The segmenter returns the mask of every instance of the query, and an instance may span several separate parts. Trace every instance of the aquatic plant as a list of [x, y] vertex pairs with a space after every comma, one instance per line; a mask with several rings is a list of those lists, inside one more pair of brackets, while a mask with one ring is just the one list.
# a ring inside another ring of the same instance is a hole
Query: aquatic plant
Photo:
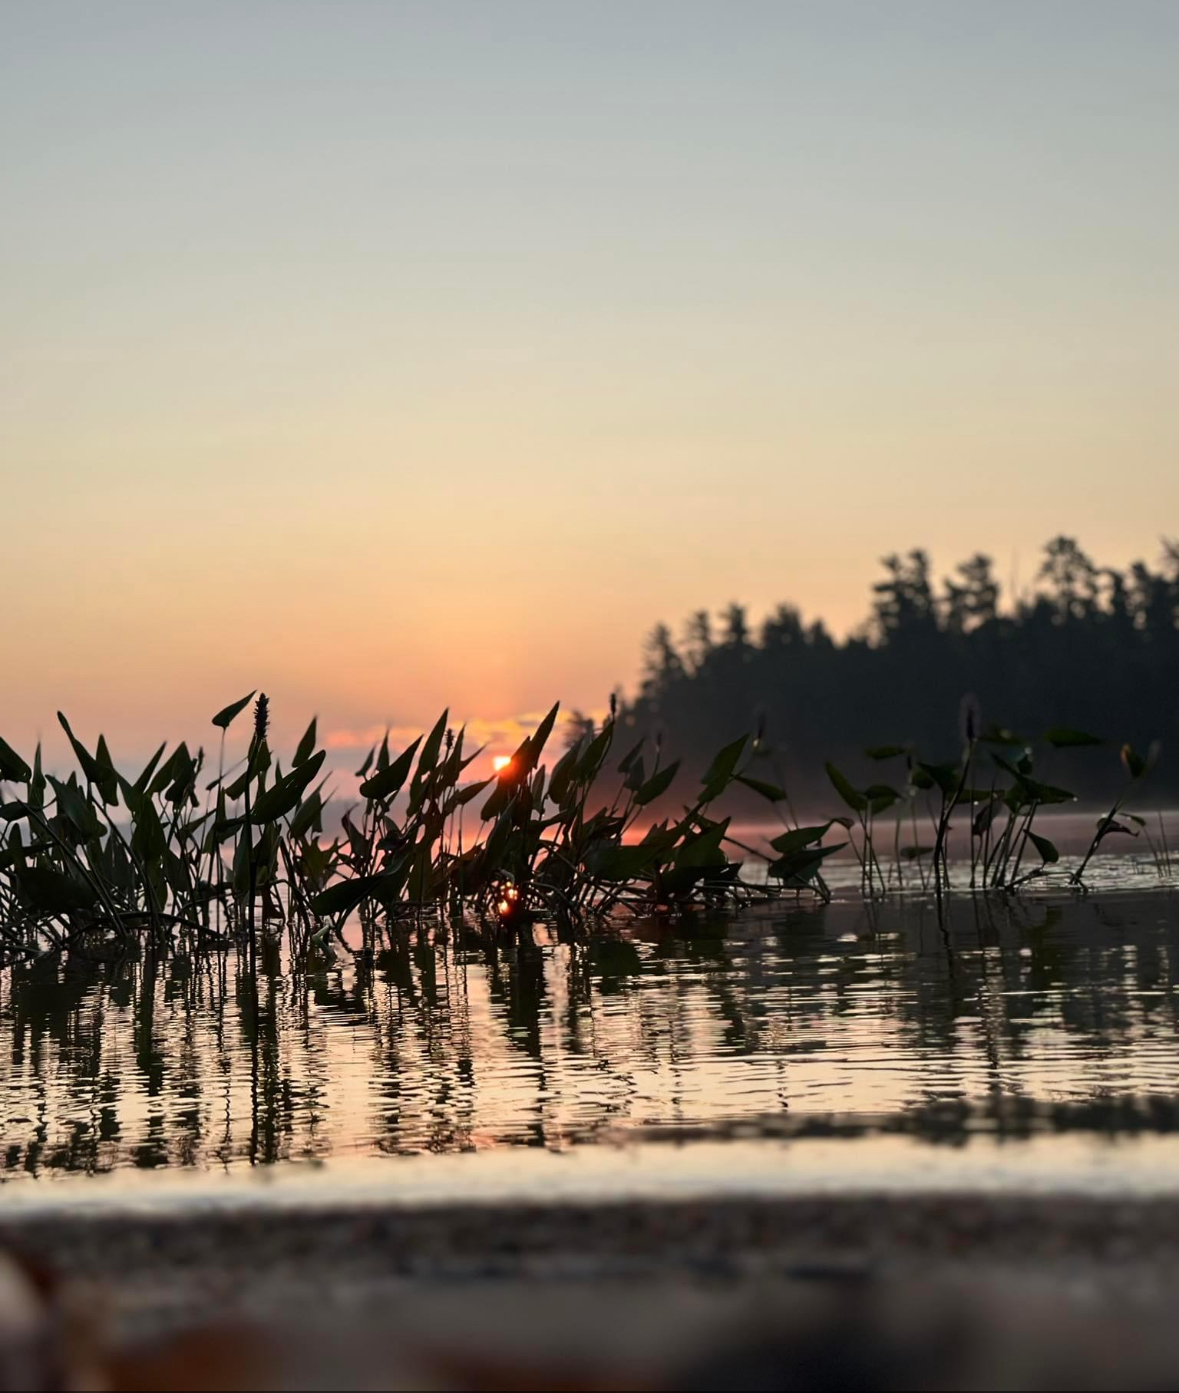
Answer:
[[[965, 812], [967, 845], [960, 858], [970, 865], [969, 889], [1014, 891], [1040, 877], [1061, 859], [1057, 846], [1034, 828], [1036, 818], [1043, 808], [1071, 804], [1076, 795], [1037, 776], [1035, 746], [1004, 727], [979, 725], [976, 718], [965, 723], [963, 755], [956, 763], [930, 763], [919, 760], [911, 746], [883, 746], [866, 749], [865, 755], [872, 760], [906, 759], [907, 785], [904, 795], [888, 785], [873, 784], [860, 791], [829, 761], [826, 766], [829, 780], [844, 803], [859, 817], [861, 840], [854, 848], [862, 863], [861, 889], [869, 896], [887, 889], [873, 843], [873, 816], [895, 804], [907, 807], [913, 820], [914, 844], [900, 847], [901, 814], [898, 810], [894, 871], [903, 886], [903, 861], [918, 865], [923, 887], [928, 883], [924, 863], [929, 858], [933, 888], [938, 895], [952, 888], [948, 851], [958, 810]], [[1157, 741], [1145, 758], [1123, 744], [1120, 757], [1129, 777], [1109, 812], [1099, 818], [1088, 849], [1068, 881], [1083, 890], [1085, 871], [1106, 837], [1116, 834], [1136, 835], [1147, 828], [1144, 817], [1122, 811], [1131, 793], [1139, 789], [1159, 757]], [[1074, 728], [1057, 726], [1046, 731], [1039, 742], [1050, 750], [1075, 750], [1107, 746], [1105, 739]], [[917, 830], [917, 804], [924, 794], [933, 842], [921, 845]], [[977, 785], [979, 746], [990, 747], [991, 783], [985, 787]], [[1160, 876], [1169, 871], [1169, 857], [1154, 853]], [[1025, 870], [1025, 857], [1039, 859]], [[1001, 775], [1011, 782], [1005, 787], [998, 786]], [[1160, 814], [1159, 825], [1164, 848], [1165, 834]]]
[[[705, 768], [693, 794], [675, 815], [646, 822], [685, 783], [680, 760], [664, 761], [661, 741], [638, 738], [616, 759], [621, 724], [616, 704], [601, 727], [582, 721], [551, 766], [542, 761], [558, 718], [557, 704], [492, 776], [466, 781], [465, 773], [478, 756], [444, 711], [430, 731], [396, 754], [385, 737], [358, 769], [360, 802], [342, 813], [339, 836], [325, 839], [326, 759], [312, 719], [285, 770], [269, 747], [269, 700], [251, 692], [211, 718], [222, 739], [216, 776], [205, 783], [205, 750], [161, 746], [135, 777], [117, 770], [103, 736], [91, 752], [58, 713], [78, 766], [66, 779], [45, 771], [39, 746], [31, 764], [0, 739], [0, 785], [17, 791], [0, 808], [0, 953], [34, 953], [109, 937], [241, 939], [255, 963], [260, 933], [278, 922], [304, 950], [342, 940], [343, 922], [355, 914], [371, 939], [401, 923], [473, 914], [512, 927], [538, 915], [577, 922], [621, 908], [644, 911], [765, 899], [788, 893], [830, 897], [822, 872], [826, 859], [848, 846], [860, 863], [862, 893], [872, 898], [904, 885], [906, 865], [940, 896], [951, 889], [951, 844], [970, 869], [970, 890], [1016, 892], [1059, 861], [1059, 851], [1035, 826], [1041, 809], [1073, 802], [1073, 794], [1039, 775], [1035, 746], [1002, 727], [982, 726], [974, 709], [964, 723], [962, 756], [954, 763], [925, 762], [910, 745], [878, 746], [865, 752], [874, 762], [904, 761], [903, 789], [880, 781], [859, 789], [830, 761], [825, 770], [848, 812], [808, 826], [791, 817], [765, 850], [740, 842], [713, 805], [737, 788], [788, 808], [785, 788], [754, 773], [773, 758], [762, 728], [727, 742]], [[1120, 754], [1128, 778], [1069, 880], [1080, 890], [1092, 858], [1109, 836], [1145, 832], [1144, 819], [1123, 809], [1157, 760], [1157, 745], [1143, 758], [1127, 745]], [[223, 763], [226, 731], [254, 699], [254, 720], [245, 760], [227, 771]], [[1051, 751], [1102, 747], [1104, 740], [1073, 728], [1053, 727], [1037, 742]], [[877, 844], [878, 819], [894, 808], [893, 863], [887, 875]], [[741, 875], [748, 858], [764, 862], [764, 881]], [[1170, 867], [1164, 834], [1155, 865]]]
[[[1099, 818], [1093, 838], [1081, 864], [1073, 874], [1074, 883], [1082, 886], [1084, 873], [1094, 855], [1107, 837], [1116, 834], [1137, 836], [1139, 831], [1146, 828], [1145, 818], [1132, 813], [1122, 814], [1123, 806], [1133, 790], [1148, 776], [1158, 759], [1159, 747], [1155, 741], [1145, 757], [1136, 752], [1130, 744], [1124, 744], [1119, 754], [1127, 773], [1127, 782], [1108, 813]], [[1160, 812], [1159, 823], [1162, 845], [1166, 850], [1166, 835]], [[1169, 870], [1169, 852], [1166, 852], [1162, 874]], [[1119, 821], [1120, 815], [1125, 821]]]
[[[205, 750], [162, 746], [135, 778], [116, 770], [103, 737], [92, 753], [58, 713], [79, 767], [65, 779], [43, 772], [40, 746], [31, 764], [0, 740], [0, 780], [18, 792], [0, 807], [0, 941], [9, 952], [59, 947], [105, 936], [241, 936], [254, 962], [258, 937], [257, 919], [281, 921], [302, 946], [325, 945], [354, 913], [373, 933], [422, 916], [473, 913], [511, 924], [537, 913], [578, 919], [622, 906], [651, 909], [762, 898], [788, 890], [825, 893], [817, 868], [834, 847], [816, 848], [809, 837], [776, 852], [764, 885], [748, 884], [730, 853], [729, 819], [711, 816], [710, 807], [736, 783], [776, 802], [785, 794], [750, 773], [758, 741], [742, 735], [719, 750], [679, 815], [636, 829], [644, 810], [667, 794], [681, 766], [663, 761], [660, 745], [638, 739], [614, 765], [617, 717], [582, 732], [550, 767], [541, 762], [560, 710], [555, 706], [494, 776], [465, 783], [464, 773], [481, 751], [466, 752], [466, 730], [453, 731], [446, 711], [428, 732], [394, 755], [386, 737], [359, 768], [361, 803], [343, 813], [340, 836], [324, 839], [325, 761], [313, 719], [285, 771], [269, 747], [269, 701], [258, 695], [247, 753], [241, 767], [224, 770], [224, 734], [255, 696], [251, 692], [212, 717], [222, 741], [216, 777], [204, 784]], [[613, 775], [620, 780], [612, 801], [602, 801], [602, 788]], [[469, 806], [478, 807], [478, 825], [471, 835]]]

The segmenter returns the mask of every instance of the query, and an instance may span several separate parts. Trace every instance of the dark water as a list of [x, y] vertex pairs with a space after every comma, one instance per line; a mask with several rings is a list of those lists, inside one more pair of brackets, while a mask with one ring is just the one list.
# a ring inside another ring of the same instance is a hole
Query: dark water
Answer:
[[954, 900], [945, 918], [930, 904], [792, 906], [758, 915], [631, 923], [602, 936], [567, 940], [539, 925], [517, 940], [482, 936], [471, 928], [411, 935], [390, 948], [291, 975], [276, 948], [263, 954], [256, 1017], [250, 977], [233, 955], [46, 962], [0, 973], [0, 1173], [5, 1179], [168, 1167], [213, 1170], [304, 1160], [536, 1148], [603, 1154], [620, 1141], [734, 1144], [752, 1138], [902, 1136], [930, 1147], [1067, 1132], [1079, 1138], [1168, 1134], [1179, 1122], [1179, 1043], [1175, 997], [1179, 898], [1166, 890], [1019, 902]]

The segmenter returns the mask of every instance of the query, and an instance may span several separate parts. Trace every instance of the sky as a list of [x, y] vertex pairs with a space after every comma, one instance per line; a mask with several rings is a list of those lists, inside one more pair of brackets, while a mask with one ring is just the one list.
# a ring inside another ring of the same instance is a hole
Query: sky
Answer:
[[922, 544], [942, 572], [980, 548], [1026, 583], [1046, 538], [1066, 531], [1107, 565], [1157, 555], [1160, 534], [1179, 531], [1179, 355], [1178, 4], [1163, 3], [765, 3], [334, 0], [6, 1], [0, 8], [0, 492], [5, 572], [0, 721], [11, 744], [56, 739], [55, 709], [131, 757], [166, 736], [204, 738], [212, 712], [253, 687], [270, 691], [278, 735], [294, 740], [313, 711], [343, 759], [386, 723], [408, 732], [448, 705], [496, 743], [553, 700], [600, 709], [614, 684], [633, 686], [650, 626], [740, 599], [755, 617], [785, 599], [843, 632], [863, 618], [881, 554]]

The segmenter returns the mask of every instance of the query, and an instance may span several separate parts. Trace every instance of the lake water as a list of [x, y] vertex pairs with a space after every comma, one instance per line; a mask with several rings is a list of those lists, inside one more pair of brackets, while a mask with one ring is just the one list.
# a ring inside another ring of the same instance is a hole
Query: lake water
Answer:
[[263, 1179], [293, 1199], [325, 1186], [409, 1197], [528, 1195], [864, 1186], [1179, 1187], [1179, 1040], [1176, 1006], [1179, 896], [1127, 871], [1118, 891], [1085, 897], [1057, 890], [1021, 899], [952, 897], [944, 914], [929, 900], [781, 904], [755, 913], [627, 922], [577, 940], [538, 924], [519, 940], [482, 935], [471, 927], [404, 935], [395, 946], [292, 975], [276, 946], [262, 954], [257, 1015], [249, 976], [234, 955], [45, 962], [0, 972], [0, 1171], [6, 1203], [111, 1192], [169, 1193], [169, 1173], [225, 1197]]

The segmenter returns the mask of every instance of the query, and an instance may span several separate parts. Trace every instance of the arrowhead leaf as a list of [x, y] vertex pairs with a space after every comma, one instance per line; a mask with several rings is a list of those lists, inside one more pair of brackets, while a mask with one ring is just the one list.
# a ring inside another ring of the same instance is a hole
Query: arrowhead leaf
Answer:
[[252, 691], [243, 698], [225, 707], [212, 718], [212, 724], [225, 731], [240, 712], [247, 706], [256, 693]]

